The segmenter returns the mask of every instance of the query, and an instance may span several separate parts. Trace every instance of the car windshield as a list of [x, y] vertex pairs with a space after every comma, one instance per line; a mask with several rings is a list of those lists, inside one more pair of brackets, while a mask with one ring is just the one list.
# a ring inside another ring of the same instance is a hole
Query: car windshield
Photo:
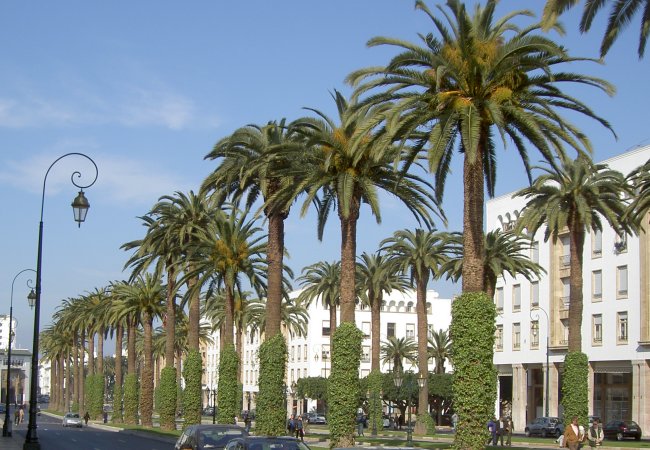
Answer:
[[636, 427], [638, 426], [636, 422], [632, 421], [627, 421], [626, 423], [628, 427]]
[[231, 440], [237, 437], [241, 437], [244, 433], [243, 430], [233, 429], [215, 429], [207, 428], [199, 430], [199, 441], [202, 448], [208, 449], [212, 448], [223, 447]]
[[80, 417], [79, 414], [67, 414], [66, 417], [71, 418], [78, 418]]

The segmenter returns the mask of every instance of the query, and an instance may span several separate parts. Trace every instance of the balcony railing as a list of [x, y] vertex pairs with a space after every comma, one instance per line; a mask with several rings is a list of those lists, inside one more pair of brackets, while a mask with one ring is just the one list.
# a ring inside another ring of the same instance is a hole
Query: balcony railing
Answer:
[[570, 255], [563, 255], [559, 256], [559, 263], [562, 269], [563, 268], [568, 268], [570, 265]]

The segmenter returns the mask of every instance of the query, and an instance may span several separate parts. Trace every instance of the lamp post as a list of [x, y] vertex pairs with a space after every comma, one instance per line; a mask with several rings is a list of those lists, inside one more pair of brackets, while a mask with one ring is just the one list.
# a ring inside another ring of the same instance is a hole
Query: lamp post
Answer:
[[[410, 389], [407, 392], [407, 407], [408, 413], [407, 422], [407, 435], [406, 446], [411, 447], [413, 443], [412, 441], [411, 420], [411, 408], [410, 393], [411, 395]], [[394, 383], [397, 388], [401, 393], [401, 387], [403, 383], [404, 379], [403, 373], [401, 368], [396, 367], [396, 369], [394, 372]]]
[[212, 423], [215, 424], [216, 422], [216, 413], [217, 407], [216, 403], [217, 393], [218, 392], [217, 388], [213, 388], [211, 391], [212, 397], [212, 407], [213, 405], [212, 414]]
[[[9, 398], [10, 384], [11, 359], [12, 341], [13, 333], [12, 329], [13, 311], [13, 300], [14, 284], [19, 275], [27, 271], [36, 272], [32, 269], [24, 269], [16, 274], [12, 282], [11, 289], [10, 304], [9, 327], [8, 349], [7, 358], [7, 372], [6, 387], [5, 410], [5, 419], [3, 427], [3, 437], [12, 437], [12, 432], [10, 428], [11, 421], [9, 412], [10, 404]], [[28, 300], [30, 301], [30, 306], [32, 306], [32, 302], [35, 297], [33, 288], [28, 296]], [[27, 284], [28, 288], [32, 288], [31, 283], [32, 279], [28, 279]]]
[[[546, 357], [545, 380], [545, 397], [544, 401], [545, 407], [545, 416], [549, 418], [549, 398], [550, 400], [549, 391], [549, 359], [550, 337], [550, 323], [548, 313], [544, 309], [537, 305], [536, 310], [543, 312], [546, 318], [547, 327], [546, 342]], [[535, 321], [539, 321], [539, 313], [535, 312], [531, 309], [530, 314], [531, 319]], [[539, 326], [537, 330], [533, 330], [534, 335], [539, 333]]]
[[43, 182], [39, 229], [36, 274], [35, 302], [32, 361], [31, 369], [30, 390], [29, 419], [28, 428], [23, 450], [40, 450], [41, 446], [38, 437], [36, 420], [37, 414], [36, 393], [38, 386], [38, 364], [39, 342], [39, 331], [41, 288], [42, 260], [43, 219], [45, 192], [46, 183], [49, 172], [56, 163], [67, 156], [80, 156], [85, 158], [93, 164], [96, 173], [92, 182], [86, 185], [77, 184], [74, 178], [81, 178], [81, 173], [75, 170], [71, 175], [71, 181], [73, 185], [80, 189], [79, 193], [72, 203], [74, 219], [80, 227], [81, 223], [85, 221], [86, 215], [90, 205], [82, 190], [89, 187], [96, 182], [98, 175], [98, 168], [94, 161], [88, 156], [82, 153], [73, 152], [62, 155], [53, 162], [46, 171]]
[[370, 408], [371, 414], [371, 420], [372, 424], [371, 433], [372, 436], [377, 436], [377, 419], [376, 415], [377, 411], [376, 406], [377, 408], [377, 392], [369, 389], [368, 392], [368, 396], [371, 400], [371, 404]]

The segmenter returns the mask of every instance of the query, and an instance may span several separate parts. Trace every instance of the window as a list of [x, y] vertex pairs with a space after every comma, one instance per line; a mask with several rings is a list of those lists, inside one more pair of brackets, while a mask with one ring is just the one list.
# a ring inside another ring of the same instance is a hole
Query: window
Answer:
[[539, 243], [538, 241], [534, 241], [531, 245], [531, 258], [532, 262], [537, 263], [539, 263]]
[[293, 362], [294, 362], [295, 358], [295, 347], [293, 346], [291, 346], [290, 361]]
[[593, 301], [598, 301], [602, 300], [602, 270], [596, 270], [592, 272], [592, 297]]
[[616, 235], [614, 246], [614, 252], [617, 254], [623, 253], [627, 252], [627, 234], [622, 235], [624, 236], [620, 236]]
[[597, 230], [592, 232], [592, 258], [598, 258], [602, 256], [602, 232], [601, 230]]
[[597, 314], [592, 316], [592, 341], [593, 345], [602, 345], [602, 335], [603, 331], [602, 326], [602, 314]]
[[308, 346], [306, 343], [303, 348], [304, 348], [303, 357], [303, 359], [306, 363], [308, 359]]
[[371, 332], [371, 323], [369, 322], [362, 322], [362, 331], [364, 335], [364, 337], [369, 337]]
[[570, 264], [570, 245], [569, 236], [565, 236], [560, 237], [561, 245], [560, 268], [568, 268]]
[[293, 368], [291, 371], [291, 380], [290, 380], [292, 384], [295, 380], [295, 372]]
[[330, 357], [330, 346], [327, 344], [326, 344], [322, 346], [322, 356], [321, 354], [322, 359], [325, 364], [329, 361]]
[[627, 266], [618, 266], [617, 269], [617, 298], [627, 298], [628, 294], [628, 273]]
[[530, 339], [531, 345], [531, 349], [535, 349], [539, 348], [539, 321], [532, 321], [531, 324], [531, 335]]
[[521, 332], [520, 324], [518, 323], [513, 323], [513, 340], [512, 344], [513, 350], [520, 350]]
[[415, 338], [415, 324], [411, 324], [413, 323], [409, 324], [406, 324], [406, 337], [409, 338]]
[[513, 311], [519, 311], [521, 308], [521, 285], [517, 284], [513, 286]]
[[301, 347], [302, 346], [298, 345], [297, 350], [297, 361], [300, 362], [301, 362]]
[[627, 343], [628, 339], [628, 316], [627, 312], [617, 312], [617, 342], [622, 343]]
[[531, 282], [531, 306], [536, 308], [539, 304], [539, 283], [538, 281], [535, 281]]
[[413, 302], [408, 302], [406, 306], [406, 312], [414, 312], [413, 309]]
[[330, 321], [328, 320], [323, 320], [322, 323], [322, 336], [330, 336]]
[[434, 325], [430, 324], [427, 325], [428, 331], [428, 338], [433, 338], [435, 331]]
[[370, 360], [370, 346], [363, 346], [362, 349], [362, 362], [369, 362]]
[[570, 296], [570, 278], [566, 277], [561, 279], [562, 284], [562, 288], [563, 290], [561, 299], [562, 303], [561, 308], [563, 309], [567, 309], [569, 308]]
[[496, 307], [498, 311], [502, 311], [503, 310], [504, 298], [504, 292], [502, 287], [496, 289]]
[[561, 321], [562, 327], [562, 334], [563, 338], [560, 342], [560, 344], [565, 346], [568, 345], [568, 320], [563, 320]]
[[495, 347], [497, 351], [502, 351], [503, 349], [503, 325], [497, 325], [496, 327], [495, 340]]
[[394, 337], [395, 335], [395, 323], [387, 323], [387, 337]]

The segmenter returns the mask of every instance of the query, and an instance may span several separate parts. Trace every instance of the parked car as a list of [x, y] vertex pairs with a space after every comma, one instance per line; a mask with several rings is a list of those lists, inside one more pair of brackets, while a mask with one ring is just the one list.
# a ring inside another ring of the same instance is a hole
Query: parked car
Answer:
[[202, 410], [202, 415], [207, 416], [212, 416], [214, 413], [214, 407], [210, 407], [212, 406], [208, 407], [207, 407]]
[[639, 425], [635, 421], [629, 420], [625, 421], [617, 420], [613, 420], [603, 426], [603, 433], [605, 438], [614, 439], [620, 441], [626, 438], [633, 438], [637, 440], [641, 440], [642, 431]]
[[241, 438], [237, 438], [229, 442], [224, 450], [306, 450], [310, 450], [309, 446], [293, 437], [274, 437], [252, 436]]
[[539, 417], [527, 424], [524, 431], [527, 437], [535, 435], [543, 437], [558, 437], [564, 432], [564, 426], [558, 417]]
[[189, 450], [222, 449], [233, 439], [247, 436], [245, 429], [235, 425], [191, 425], [186, 428], [177, 441], [174, 448], [176, 450]]
[[74, 426], [81, 428], [83, 426], [82, 423], [82, 419], [78, 413], [66, 413], [64, 417], [63, 418], [62, 423], [63, 427]]
[[325, 416], [321, 415], [311, 415], [313, 416], [309, 416], [309, 424], [327, 424], [327, 421]]

